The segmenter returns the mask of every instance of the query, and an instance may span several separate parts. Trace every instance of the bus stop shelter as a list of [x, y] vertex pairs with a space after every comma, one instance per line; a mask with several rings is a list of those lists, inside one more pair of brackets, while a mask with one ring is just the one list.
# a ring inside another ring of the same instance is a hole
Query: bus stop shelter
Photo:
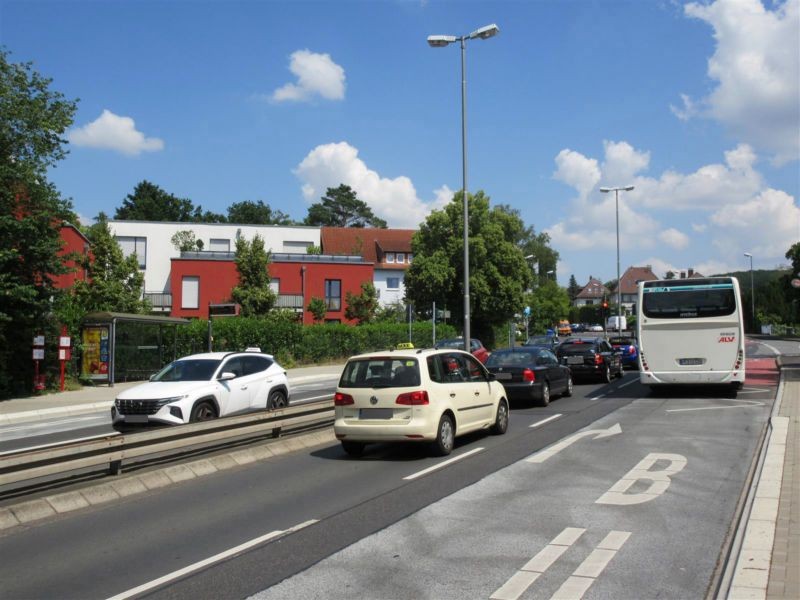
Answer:
[[176, 327], [189, 323], [188, 319], [162, 316], [108, 312], [88, 313], [83, 320], [81, 337], [82, 341], [81, 376], [97, 383], [106, 383], [110, 386], [117, 382], [144, 380], [157, 371], [168, 361], [177, 359]]

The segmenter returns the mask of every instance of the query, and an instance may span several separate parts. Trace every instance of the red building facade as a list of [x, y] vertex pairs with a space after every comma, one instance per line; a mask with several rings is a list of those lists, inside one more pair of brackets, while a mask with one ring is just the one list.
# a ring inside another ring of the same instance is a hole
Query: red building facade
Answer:
[[62, 247], [58, 254], [63, 260], [64, 265], [70, 270], [68, 273], [52, 276], [54, 287], [61, 289], [67, 289], [72, 287], [76, 281], [81, 280], [85, 281], [87, 276], [85, 270], [80, 262], [81, 259], [89, 255], [90, 242], [80, 230], [72, 224], [64, 223], [60, 228], [60, 236], [63, 242]]
[[[321, 298], [329, 309], [324, 319], [328, 322], [353, 323], [344, 317], [347, 293], [361, 294], [361, 283], [373, 281], [374, 265], [357, 256], [306, 255], [298, 254], [273, 254], [269, 269], [273, 289], [278, 295], [276, 308], [286, 308], [302, 313], [302, 323], [313, 324], [313, 317], [306, 309], [312, 298]], [[172, 295], [172, 316], [191, 318], [208, 318], [210, 304], [230, 303], [232, 289], [239, 283], [233, 253], [185, 252], [180, 258], [171, 259], [170, 284]]]

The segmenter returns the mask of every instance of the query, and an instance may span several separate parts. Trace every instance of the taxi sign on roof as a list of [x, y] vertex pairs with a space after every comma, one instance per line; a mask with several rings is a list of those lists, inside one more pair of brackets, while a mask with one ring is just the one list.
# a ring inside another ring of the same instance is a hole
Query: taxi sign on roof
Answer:
[[396, 349], [401, 350], [414, 349], [414, 344], [410, 342], [403, 342], [405, 343], [401, 343], [397, 344]]

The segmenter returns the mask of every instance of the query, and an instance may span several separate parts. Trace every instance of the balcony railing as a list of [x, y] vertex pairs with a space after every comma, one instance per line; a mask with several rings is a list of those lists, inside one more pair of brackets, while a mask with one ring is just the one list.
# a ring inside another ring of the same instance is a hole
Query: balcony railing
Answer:
[[304, 309], [304, 299], [302, 294], [279, 294], [275, 304], [275, 308]]
[[153, 311], [168, 312], [171, 310], [172, 304], [172, 293], [149, 293], [145, 292], [143, 295], [144, 299], [150, 302]]

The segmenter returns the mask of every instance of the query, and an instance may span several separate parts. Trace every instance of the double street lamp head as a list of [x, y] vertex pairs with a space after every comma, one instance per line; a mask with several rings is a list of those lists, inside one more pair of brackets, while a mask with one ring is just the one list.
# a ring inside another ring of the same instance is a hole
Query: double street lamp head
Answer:
[[632, 191], [634, 188], [633, 184], [628, 186], [612, 188], [606, 187], [601, 187], [600, 190], [603, 193], [608, 193], [612, 191]]
[[443, 47], [455, 42], [467, 39], [487, 39], [496, 35], [499, 33], [499, 27], [495, 24], [490, 24], [474, 31], [467, 35], [462, 36], [442, 35], [432, 35], [427, 38], [428, 44], [432, 47]]

